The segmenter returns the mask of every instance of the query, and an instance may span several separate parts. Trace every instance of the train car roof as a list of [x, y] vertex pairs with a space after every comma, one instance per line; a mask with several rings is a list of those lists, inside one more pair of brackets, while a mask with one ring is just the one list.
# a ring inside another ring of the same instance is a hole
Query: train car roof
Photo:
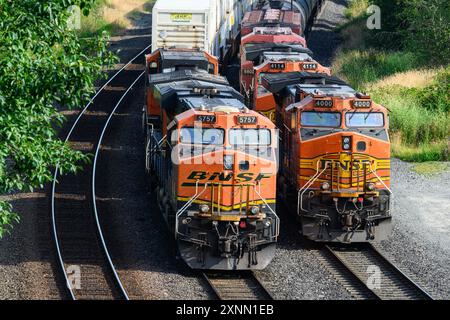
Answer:
[[161, 11], [166, 11], [181, 12], [179, 13], [186, 12], [195, 12], [209, 10], [211, 5], [209, 0], [185, 0], [181, 1], [167, 0], [157, 0], [153, 8]]
[[274, 24], [282, 26], [297, 25], [301, 25], [301, 15], [297, 12], [291, 11], [287, 11], [276, 9], [266, 9], [264, 10], [260, 10], [247, 12], [244, 17], [242, 23], [243, 27], [257, 26], [262, 25]]
[[345, 86], [347, 85], [346, 82], [334, 76], [329, 76], [325, 74], [321, 73], [316, 73], [306, 72], [301, 72], [275, 73], [271, 73], [265, 74], [262, 78], [263, 84], [270, 92], [274, 93], [278, 93], [287, 87], [299, 84], [309, 84], [320, 85], [335, 84]]
[[229, 84], [228, 80], [222, 76], [214, 75], [210, 74], [204, 70], [198, 69], [199, 70], [186, 69], [184, 70], [180, 70], [168, 73], [164, 73], [154, 74], [149, 76], [149, 82], [151, 86], [153, 86], [164, 83], [170, 83], [180, 81], [185, 81], [189, 80], [196, 81], [201, 81], [221, 85], [228, 86]]

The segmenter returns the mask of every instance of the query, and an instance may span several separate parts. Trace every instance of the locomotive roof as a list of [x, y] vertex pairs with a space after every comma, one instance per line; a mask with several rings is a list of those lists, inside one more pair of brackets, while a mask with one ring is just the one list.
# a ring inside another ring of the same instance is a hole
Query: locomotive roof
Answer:
[[268, 52], [297, 53], [303, 53], [308, 55], [311, 57], [313, 56], [313, 52], [309, 49], [297, 43], [293, 44], [294, 43], [250, 43], [246, 45], [245, 51], [247, 60], [254, 60]]
[[202, 81], [216, 84], [221, 85], [229, 85], [228, 81], [225, 77], [214, 75], [208, 73], [204, 70], [193, 70], [188, 69], [184, 70], [180, 70], [168, 73], [154, 74], [149, 76], [149, 81], [150, 85], [154, 85], [166, 83], [172, 83], [178, 81], [184, 81], [188, 80], [197, 81]]
[[183, 60], [195, 60], [193, 61], [200, 60], [207, 60], [204, 53], [200, 51], [188, 50], [185, 51], [181, 50], [160, 50], [161, 56], [162, 59], [168, 61], [174, 60], [178, 61]]
[[214, 97], [202, 96], [200, 97], [190, 97], [181, 99], [180, 102], [183, 103], [192, 108], [197, 109], [204, 107], [207, 109], [212, 109], [218, 106], [222, 107], [225, 106], [230, 107], [234, 107], [240, 109], [240, 110], [245, 108], [245, 104], [239, 100], [234, 98], [222, 98]]
[[170, 111], [183, 110], [191, 108], [199, 108], [203, 105], [208, 107], [219, 106], [234, 106], [239, 108], [244, 107], [243, 100], [243, 96], [234, 89], [228, 85], [228, 82], [222, 83], [215, 83], [206, 79], [200, 80], [195, 78], [185, 79], [181, 78], [170, 82], [163, 82], [155, 85], [153, 89], [157, 92], [153, 95], [160, 100], [160, 104], [163, 109]]
[[275, 61], [285, 60], [292, 61], [313, 61], [312, 57], [308, 54], [307, 53], [295, 52], [274, 52], [268, 51], [270, 52], [265, 52], [263, 53], [264, 57], [266, 60]]
[[278, 93], [284, 89], [294, 85], [303, 84], [314, 84], [316, 87], [321, 84], [325, 85], [330, 84], [335, 84], [345, 86], [346, 84], [344, 81], [334, 76], [329, 76], [325, 74], [321, 73], [312, 73], [303, 71], [301, 72], [275, 73], [271, 73], [263, 75], [263, 84], [270, 92], [274, 93]]
[[347, 85], [327, 84], [323, 85], [323, 84], [317, 85], [319, 84], [299, 84], [294, 86], [290, 86], [289, 89], [292, 95], [295, 95], [297, 89], [299, 89], [306, 93], [311, 95], [318, 94], [324, 95], [330, 97], [338, 97], [351, 98], [356, 97], [357, 91]]

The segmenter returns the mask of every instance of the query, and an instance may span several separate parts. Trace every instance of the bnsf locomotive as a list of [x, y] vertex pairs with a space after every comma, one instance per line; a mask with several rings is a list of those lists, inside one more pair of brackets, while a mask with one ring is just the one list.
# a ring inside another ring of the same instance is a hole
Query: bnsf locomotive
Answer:
[[369, 96], [357, 92], [338, 79], [322, 75], [302, 72], [286, 74], [270, 74], [263, 77], [264, 85], [278, 97], [277, 122], [281, 138], [280, 154], [279, 193], [288, 205], [295, 203], [294, 210], [301, 219], [303, 235], [315, 241], [356, 242], [386, 239], [391, 230], [390, 195], [390, 144], [388, 132], [388, 113], [386, 108], [373, 102]]
[[194, 50], [160, 50], [146, 57], [147, 83], [147, 105], [144, 111], [144, 122], [146, 133], [146, 168], [155, 181], [158, 204], [170, 229], [176, 238], [181, 257], [191, 268], [229, 270], [264, 269], [273, 258], [279, 231], [279, 219], [275, 212], [277, 147], [278, 139], [274, 124], [268, 119], [246, 107], [243, 103], [243, 97], [229, 85], [226, 79], [217, 75], [218, 61], [208, 54]]

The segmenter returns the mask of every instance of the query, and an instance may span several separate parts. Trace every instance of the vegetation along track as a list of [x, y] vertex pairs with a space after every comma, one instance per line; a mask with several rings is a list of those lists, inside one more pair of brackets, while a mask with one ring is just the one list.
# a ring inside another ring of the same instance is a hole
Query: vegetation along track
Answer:
[[53, 234], [59, 264], [71, 299], [128, 299], [128, 295], [117, 273], [103, 236], [96, 200], [96, 165], [103, 138], [110, 121], [119, 106], [134, 86], [144, 75], [142, 63], [150, 46], [143, 50], [120, 69], [101, 87], [90, 101], [78, 115], [68, 133], [66, 139], [73, 147], [82, 151], [95, 154], [93, 161], [78, 174], [58, 178], [59, 167], [55, 169], [51, 195], [51, 215]]
[[207, 271], [202, 274], [218, 299], [223, 300], [273, 300], [272, 296], [264, 286], [258, 279], [253, 272], [250, 271], [238, 272]]
[[319, 259], [337, 279], [350, 293], [355, 299], [406, 300], [430, 300], [433, 298], [422, 288], [401, 271], [375, 248], [371, 244], [351, 245], [337, 245], [332, 244], [324, 246], [323, 250], [319, 254]]

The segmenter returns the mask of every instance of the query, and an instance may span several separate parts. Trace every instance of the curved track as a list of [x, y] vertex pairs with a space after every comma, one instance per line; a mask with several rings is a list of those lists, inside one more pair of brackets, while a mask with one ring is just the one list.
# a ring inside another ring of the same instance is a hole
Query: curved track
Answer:
[[328, 255], [326, 258], [328, 262], [327, 268], [355, 298], [360, 299], [399, 300], [430, 300], [434, 299], [427, 292], [400, 270], [374, 247], [370, 244], [350, 245], [336, 245], [325, 245], [324, 250]]
[[252, 271], [244, 272], [221, 272], [209, 271], [207, 272], [202, 272], [204, 277], [218, 299], [223, 300], [273, 300], [272, 296], [264, 286], [258, 279]]
[[111, 119], [117, 109], [134, 86], [143, 77], [142, 66], [132, 64], [140, 58], [143, 62], [143, 56], [150, 47], [149, 45], [115, 73], [97, 92], [76, 118], [67, 135], [65, 140], [75, 148], [89, 153], [96, 152], [91, 166], [87, 165], [78, 175], [71, 175], [58, 178], [59, 166], [55, 170], [51, 194], [51, 211], [52, 229], [59, 265], [66, 283], [69, 296], [72, 300], [85, 299], [130, 299], [118, 275], [104, 239], [96, 202], [96, 167], [102, 141]]

